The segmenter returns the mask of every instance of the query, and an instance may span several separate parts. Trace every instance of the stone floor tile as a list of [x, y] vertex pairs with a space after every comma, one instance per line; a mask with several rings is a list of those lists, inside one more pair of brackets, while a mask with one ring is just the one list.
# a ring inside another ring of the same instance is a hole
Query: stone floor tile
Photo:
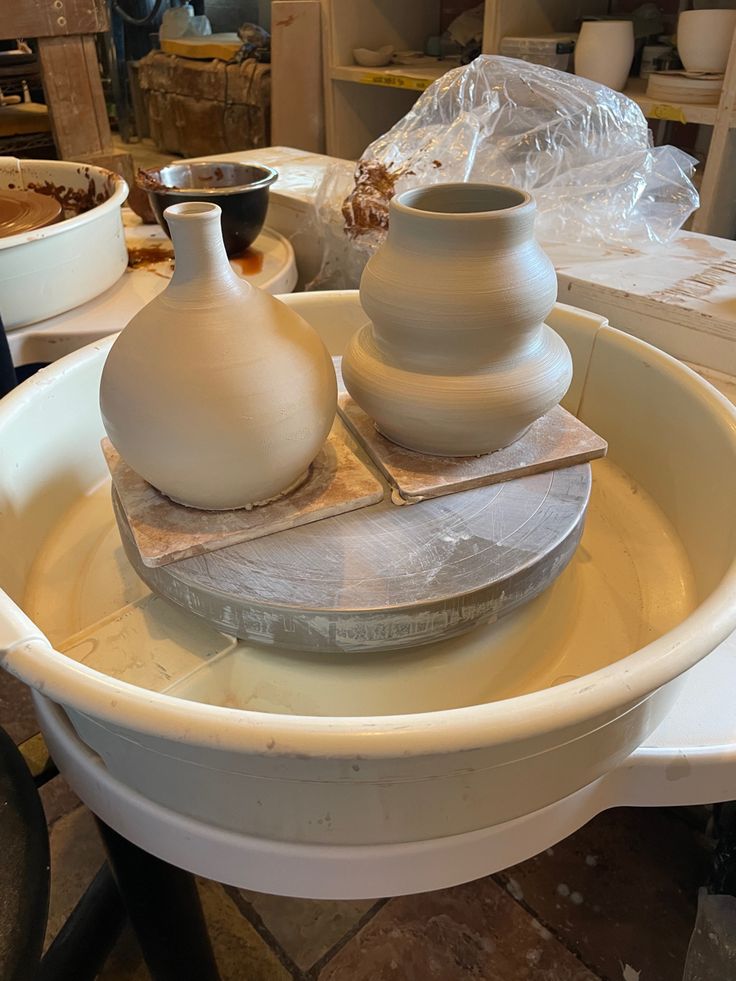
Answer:
[[39, 792], [46, 817], [47, 825], [50, 830], [58, 819], [79, 807], [82, 803], [60, 774], [41, 787]]
[[49, 944], [64, 923], [91, 882], [104, 859], [104, 852], [93, 817], [86, 807], [81, 806], [56, 820], [50, 834], [51, 863], [51, 884], [50, 903], [45, 945]]
[[39, 728], [36, 718], [29, 688], [6, 671], [0, 668], [0, 724], [17, 744], [35, 734]]
[[206, 921], [217, 960], [222, 981], [290, 981], [291, 975], [278, 959], [276, 955], [244, 916], [219, 883], [198, 878], [198, 886]]
[[621, 808], [604, 813], [552, 849], [502, 874], [510, 891], [535, 912], [539, 919], [604, 978], [619, 981], [628, 964], [627, 978], [641, 977], [641, 981], [681, 981], [687, 948], [695, 920], [698, 887], [706, 880], [709, 856], [700, 836], [682, 821], [663, 810], [646, 808]]
[[529, 914], [499, 885], [489, 878], [455, 888], [391, 900], [328, 962], [319, 975], [319, 981], [514, 981], [596, 981], [595, 976]]
[[[222, 981], [291, 981], [291, 974], [282, 966], [277, 957], [242, 914], [220, 885], [209, 880], [199, 879], [198, 886], [207, 925]], [[131, 927], [126, 926], [97, 981], [149, 981], [149, 975]]]
[[303, 970], [307, 969], [323, 956], [376, 905], [375, 900], [359, 901], [328, 901], [295, 899], [239, 890], [240, 894], [256, 912], [268, 930], [291, 959]]
[[150, 981], [150, 975], [144, 963], [137, 941], [130, 924], [127, 923], [98, 976], [96, 981]]

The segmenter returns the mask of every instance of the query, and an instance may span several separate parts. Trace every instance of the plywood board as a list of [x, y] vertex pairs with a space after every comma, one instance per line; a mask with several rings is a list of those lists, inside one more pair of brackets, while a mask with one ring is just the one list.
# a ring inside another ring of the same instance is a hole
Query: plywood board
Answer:
[[200, 37], [186, 37], [161, 40], [161, 50], [166, 53], [188, 58], [204, 60], [218, 59], [228, 61], [235, 57], [241, 49], [243, 43], [237, 34], [227, 33], [229, 34], [216, 34]]
[[272, 143], [323, 153], [325, 140], [324, 131], [324, 99], [322, 73], [321, 21], [321, 5], [319, 0], [274, 0], [272, 7], [272, 104], [271, 127]]

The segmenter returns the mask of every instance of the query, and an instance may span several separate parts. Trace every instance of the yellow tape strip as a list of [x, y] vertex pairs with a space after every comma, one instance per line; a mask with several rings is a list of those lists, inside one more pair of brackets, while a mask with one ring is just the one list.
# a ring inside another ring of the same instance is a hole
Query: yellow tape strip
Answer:
[[685, 114], [681, 107], [674, 106], [669, 104], [652, 104], [646, 115], [650, 118], [673, 121], [684, 123], [687, 122]]
[[360, 77], [359, 81], [363, 84], [391, 87], [421, 91], [425, 90], [432, 83], [433, 79], [425, 79], [404, 75], [380, 73], [366, 73]]

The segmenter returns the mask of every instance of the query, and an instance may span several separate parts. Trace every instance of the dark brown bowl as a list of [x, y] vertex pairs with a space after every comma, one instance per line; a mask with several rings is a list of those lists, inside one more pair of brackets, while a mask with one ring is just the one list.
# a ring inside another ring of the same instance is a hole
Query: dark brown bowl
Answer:
[[245, 252], [261, 232], [267, 212], [269, 188], [279, 175], [274, 169], [262, 165], [212, 161], [214, 162], [175, 163], [159, 168], [138, 172], [137, 185], [147, 192], [150, 203], [159, 224], [168, 235], [169, 231], [163, 215], [164, 210], [171, 205], [188, 201], [210, 202], [219, 205], [222, 211], [221, 221], [225, 247], [229, 257]]

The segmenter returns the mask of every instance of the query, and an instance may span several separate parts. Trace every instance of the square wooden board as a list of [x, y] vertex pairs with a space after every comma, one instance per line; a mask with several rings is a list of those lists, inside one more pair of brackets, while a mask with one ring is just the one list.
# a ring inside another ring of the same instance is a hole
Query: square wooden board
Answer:
[[557, 406], [533, 424], [524, 436], [506, 448], [479, 457], [441, 457], [422, 454], [404, 448], [390, 441], [379, 433], [373, 421], [343, 389], [338, 398], [338, 410], [343, 420], [392, 486], [394, 503], [413, 503], [550, 470], [572, 466], [606, 456], [607, 442], [561, 406]]
[[380, 502], [384, 495], [383, 485], [348, 447], [340, 424], [336, 423], [320, 453], [312, 465], [308, 480], [288, 496], [260, 507], [223, 511], [205, 511], [175, 503], [142, 478], [126, 464], [108, 440], [102, 439], [102, 447], [118, 496], [143, 562], [148, 567], [159, 567], [175, 561], [269, 535]]

